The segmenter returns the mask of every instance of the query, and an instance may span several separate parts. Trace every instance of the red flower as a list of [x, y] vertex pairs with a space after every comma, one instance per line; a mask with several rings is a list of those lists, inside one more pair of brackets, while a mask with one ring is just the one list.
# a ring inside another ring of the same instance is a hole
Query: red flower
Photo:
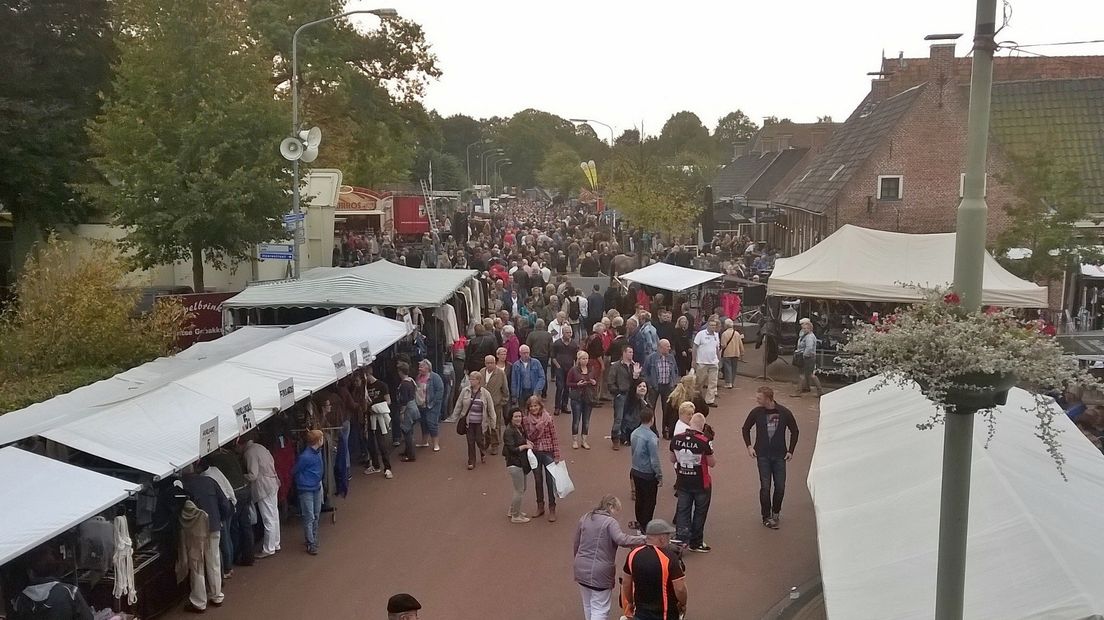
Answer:
[[992, 315], [1000, 313], [1002, 311], [1000, 307], [994, 306], [987, 306], [983, 312], [987, 315]]
[[961, 300], [958, 294], [954, 292], [951, 292], [944, 295], [943, 299], [944, 303], [951, 305], [958, 305]]

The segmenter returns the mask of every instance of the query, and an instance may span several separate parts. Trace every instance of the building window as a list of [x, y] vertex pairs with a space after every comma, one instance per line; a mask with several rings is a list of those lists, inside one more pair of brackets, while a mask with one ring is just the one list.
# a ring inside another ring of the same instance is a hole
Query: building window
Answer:
[[901, 200], [903, 196], [903, 176], [899, 175], [879, 175], [877, 181], [877, 199], [884, 201]]
[[[959, 193], [958, 195], [960, 199], [964, 197], [964, 191], [965, 173], [960, 173], [959, 186]], [[983, 183], [983, 195], [987, 197], [987, 182], [988, 178], [986, 173]]]
[[776, 141], [772, 138], [770, 139], [764, 139], [761, 144], [762, 152], [766, 153], [770, 152], [774, 152], [776, 149]]

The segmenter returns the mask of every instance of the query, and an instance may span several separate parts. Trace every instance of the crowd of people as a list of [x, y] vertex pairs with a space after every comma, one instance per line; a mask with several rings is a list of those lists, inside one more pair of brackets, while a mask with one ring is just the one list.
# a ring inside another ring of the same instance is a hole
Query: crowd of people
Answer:
[[[399, 246], [373, 235], [343, 235], [334, 253], [343, 265], [387, 259], [413, 266], [478, 269], [489, 303], [485, 314], [440, 357], [445, 365], [435, 368], [420, 330], [375, 360], [276, 418], [280, 426], [245, 435], [235, 448], [208, 455], [184, 481], [184, 496], [206, 520], [189, 529], [204, 561], [191, 563], [190, 611], [223, 604], [222, 580], [233, 575], [233, 565], [248, 565], [281, 552], [280, 521], [297, 515], [303, 529], [303, 550], [313, 556], [323, 548], [318, 525], [333, 496], [346, 493], [358, 466], [365, 475], [395, 479], [395, 459], [406, 464], [442, 450], [439, 435], [444, 424], [465, 437], [467, 470], [485, 467], [489, 456], [503, 458], [510, 492], [506, 515], [513, 524], [557, 520], [557, 472], [567, 450], [593, 450], [606, 430], [591, 430], [594, 411], [609, 407], [608, 450], [628, 449], [625, 465], [633, 506], [632, 517], [623, 531], [616, 517], [623, 508], [620, 499], [609, 495], [579, 521], [575, 539], [575, 574], [587, 620], [606, 619], [615, 600], [638, 620], [675, 618], [686, 606], [682, 551], [709, 553], [706, 528], [713, 485], [715, 433], [707, 418], [718, 403], [718, 391], [735, 385], [744, 336], [720, 307], [713, 313], [692, 312], [688, 299], [609, 279], [609, 286], [574, 287], [572, 279], [623, 273], [641, 262], [622, 252], [623, 244], [656, 250], [647, 260], [687, 261], [693, 256], [676, 243], [666, 248], [638, 232], [613, 231], [594, 215], [521, 200], [495, 216], [477, 221], [464, 214], [443, 222], [439, 233]], [[770, 388], [759, 388], [758, 405], [747, 417], [741, 437], [759, 469], [762, 520], [765, 527], [779, 528], [786, 465], [797, 443], [798, 430], [791, 412], [775, 402]], [[665, 469], [673, 469], [677, 506], [671, 523], [654, 516]], [[622, 590], [615, 594], [616, 548], [632, 548], [622, 568]], [[716, 253], [731, 252], [746, 240], [720, 236]], [[561, 442], [556, 417], [570, 416], [570, 439]], [[766, 251], [752, 260], [761, 268]]]

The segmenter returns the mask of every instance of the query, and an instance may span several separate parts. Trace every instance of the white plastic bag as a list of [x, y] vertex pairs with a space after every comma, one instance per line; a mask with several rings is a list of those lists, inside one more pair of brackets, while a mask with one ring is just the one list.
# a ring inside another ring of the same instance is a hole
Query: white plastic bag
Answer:
[[526, 451], [528, 462], [530, 466], [531, 470], [536, 471], [538, 467], [538, 461], [533, 451], [527, 449]]
[[561, 499], [565, 498], [574, 491], [574, 486], [570, 478], [565, 461], [550, 464], [546, 466], [547, 471], [551, 474], [555, 483], [555, 491], [557, 498]]

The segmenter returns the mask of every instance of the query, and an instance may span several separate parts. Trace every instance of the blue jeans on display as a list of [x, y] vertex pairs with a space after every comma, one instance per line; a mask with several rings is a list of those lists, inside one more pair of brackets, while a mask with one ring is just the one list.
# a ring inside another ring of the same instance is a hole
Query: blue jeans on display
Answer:
[[236, 503], [234, 514], [231, 521], [231, 527], [232, 548], [236, 555], [232, 557], [235, 563], [241, 565], [252, 565], [254, 561], [254, 531], [249, 518], [249, 512], [252, 501], [251, 493], [248, 484], [240, 489], [235, 490]]
[[[572, 414], [571, 431], [573, 436], [580, 434], [585, 435], [589, 434], [589, 424], [592, 411], [592, 405], [588, 400], [572, 399], [570, 401]], [[580, 421], [581, 423], [581, 432], [580, 429]]]
[[621, 429], [624, 417], [624, 410], [627, 402], [628, 394], [615, 394], [613, 402], [614, 414], [613, 423], [611, 431], [611, 440], [618, 441], [620, 438]]
[[556, 386], [555, 405], [556, 411], [566, 411], [568, 408], [569, 394], [566, 383], [566, 379], [567, 369], [561, 368], [554, 369]]
[[229, 573], [232, 569], [234, 554], [232, 536], [232, 532], [233, 514], [230, 519], [223, 522], [221, 526], [220, 547], [220, 556], [223, 574]]
[[352, 432], [351, 420], [345, 420], [342, 424], [340, 432], [341, 436], [345, 443], [346, 448], [344, 456], [344, 461], [345, 469], [348, 470], [351, 466], [351, 450], [348, 449]]
[[705, 522], [711, 500], [711, 489], [684, 489], [680, 488], [677, 492], [676, 524], [677, 536], [679, 540], [692, 546], [703, 544]]
[[[760, 485], [759, 497], [761, 506], [761, 515], [764, 520], [781, 512], [781, 507], [784, 495], [786, 478], [786, 460], [782, 457], [758, 456], [757, 461]], [[771, 491], [773, 481], [773, 498]]]
[[318, 544], [318, 527], [322, 504], [322, 486], [312, 490], [297, 489], [301, 517], [304, 531], [305, 541], [309, 547], [316, 548]]

